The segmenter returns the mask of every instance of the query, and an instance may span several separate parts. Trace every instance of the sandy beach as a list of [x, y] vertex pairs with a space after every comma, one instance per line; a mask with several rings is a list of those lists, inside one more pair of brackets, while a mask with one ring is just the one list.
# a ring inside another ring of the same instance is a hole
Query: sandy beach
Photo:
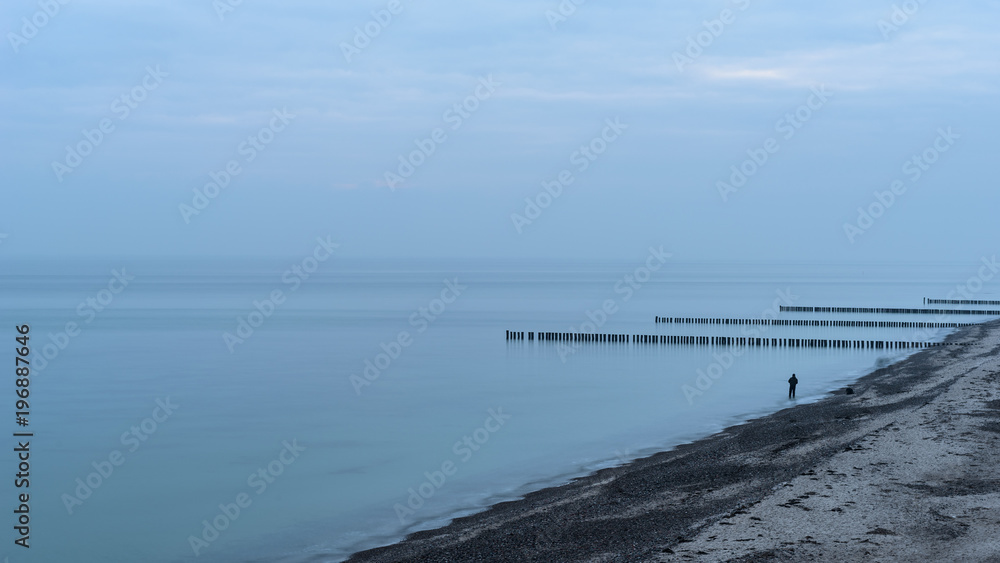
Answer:
[[1000, 392], [1000, 321], [958, 330], [947, 341], [969, 344], [928, 349], [858, 380], [851, 396], [842, 390], [817, 403], [789, 408], [678, 448], [528, 495], [522, 500], [499, 504], [484, 512], [457, 520], [441, 529], [412, 534], [403, 543], [354, 554], [351, 562], [550, 561], [616, 562], [621, 561], [1000, 561]]

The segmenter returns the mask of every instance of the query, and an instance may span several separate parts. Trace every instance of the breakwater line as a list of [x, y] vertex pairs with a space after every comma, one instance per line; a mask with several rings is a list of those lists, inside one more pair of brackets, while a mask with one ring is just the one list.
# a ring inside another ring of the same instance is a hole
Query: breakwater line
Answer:
[[1000, 316], [1000, 310], [973, 310], [951, 309], [929, 309], [907, 308], [864, 308], [842, 307], [812, 307], [790, 306], [780, 306], [780, 312], [853, 313], [884, 314], [917, 314], [940, 315], [971, 315]]
[[936, 304], [959, 305], [975, 305], [980, 306], [984, 305], [988, 306], [993, 305], [1000, 305], [1000, 301], [992, 300], [963, 300], [941, 299], [924, 298], [924, 304]]
[[786, 319], [764, 319], [689, 317], [663, 317], [657, 316], [654, 322], [658, 324], [699, 324], [726, 325], [791, 326], [826, 327], [896, 328], [957, 328], [976, 325], [980, 323], [944, 323], [909, 321], [876, 321], [828, 320]]
[[945, 346], [964, 346], [968, 343], [942, 342], [923, 342], [880, 340], [777, 338], [710, 336], [615, 334], [508, 331], [506, 340], [529, 340], [533, 341], [626, 344], [700, 345], [717, 346], [839, 348], [878, 349], [894, 349], [927, 348]]

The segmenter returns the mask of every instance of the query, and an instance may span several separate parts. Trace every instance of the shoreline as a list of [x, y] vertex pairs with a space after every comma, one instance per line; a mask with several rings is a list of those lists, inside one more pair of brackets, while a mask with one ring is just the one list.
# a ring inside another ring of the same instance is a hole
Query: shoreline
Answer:
[[[859, 459], [860, 444], [879, 439], [884, 429], [925, 414], [928, 405], [940, 403], [945, 395], [960, 393], [967, 408], [971, 391], [960, 385], [963, 375], [998, 378], [985, 372], [995, 366], [1000, 342], [1000, 321], [956, 330], [945, 342], [971, 342], [967, 345], [926, 349], [856, 380], [854, 395], [832, 394], [816, 402], [791, 407], [726, 429], [711, 436], [615, 467], [600, 470], [560, 486], [535, 491], [518, 500], [498, 503], [484, 511], [456, 519], [443, 528], [412, 533], [400, 543], [355, 553], [347, 561], [675, 561], [806, 560], [838, 550], [842, 557], [872, 557], [879, 547], [909, 538], [914, 545], [928, 542], [902, 532], [903, 525], [884, 513], [885, 525], [866, 530], [842, 530], [844, 538], [836, 540], [824, 535], [824, 529], [837, 529], [833, 522], [853, 513], [880, 512], [864, 502], [875, 498], [894, 506], [893, 494], [875, 492], [821, 512], [808, 505], [832, 501], [834, 488], [846, 485], [851, 491], [869, 490], [874, 477], [863, 472], [853, 477], [842, 470], [842, 454]], [[925, 477], [908, 484], [894, 496], [928, 494]], [[792, 499], [784, 499], [785, 492], [798, 491], [828, 477], [839, 481], [815, 486]], [[978, 452], [955, 454], [961, 462], [996, 450], [981, 444]], [[918, 453], [927, 439], [910, 438], [907, 447]], [[886, 491], [906, 480], [903, 475], [880, 485]], [[908, 463], [908, 471], [927, 465], [919, 455]], [[971, 441], [976, 432], [970, 430], [955, 440]], [[987, 406], [979, 409], [987, 417], [1000, 415]], [[982, 440], [998, 439], [993, 432], [980, 432]], [[997, 456], [976, 466], [989, 467], [1000, 460]], [[957, 446], [942, 435], [938, 440], [954, 450]], [[883, 459], [879, 474], [891, 473]], [[910, 422], [911, 433], [925, 423]], [[784, 523], [765, 533], [772, 521]], [[1000, 494], [993, 508], [1000, 513]], [[996, 385], [984, 388], [987, 398]]]

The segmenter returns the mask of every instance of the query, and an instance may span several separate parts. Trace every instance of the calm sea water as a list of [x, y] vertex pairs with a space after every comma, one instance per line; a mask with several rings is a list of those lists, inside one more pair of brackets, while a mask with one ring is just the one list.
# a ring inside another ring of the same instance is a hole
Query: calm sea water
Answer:
[[[653, 324], [655, 315], [759, 318], [781, 298], [794, 305], [919, 307], [923, 297], [940, 297], [977, 272], [978, 266], [699, 265], [668, 262], [642, 283], [642, 252], [631, 261], [587, 264], [465, 261], [422, 263], [327, 260], [306, 278], [289, 269], [302, 261], [49, 263], [5, 261], [0, 276], [0, 338], [8, 339], [8, 365], [13, 365], [15, 325], [30, 324], [33, 368], [30, 403], [30, 551], [13, 545], [13, 515], [7, 510], [7, 546], [0, 554], [17, 561], [186, 561], [234, 562], [259, 561], [299, 562], [340, 561], [353, 551], [394, 542], [406, 534], [585, 473], [703, 437], [730, 424], [789, 406], [785, 381], [793, 371], [800, 379], [797, 403], [810, 402], [902, 354], [867, 350], [752, 349], [729, 363], [722, 348], [674, 346], [584, 345], [570, 354], [551, 343], [504, 341], [504, 330], [567, 331], [594, 317], [606, 332], [740, 336], [741, 327]], [[926, 340], [913, 329], [770, 328], [767, 337]], [[13, 437], [0, 469], [6, 474], [2, 505], [15, 507]], [[779, 313], [779, 318], [874, 319], [878, 316]], [[697, 377], [716, 363], [727, 365], [709, 387], [697, 388]], [[7, 385], [7, 428], [14, 433], [14, 384]], [[907, 315], [892, 320], [982, 321], [976, 317], [937, 319]], [[976, 298], [998, 299], [988, 286]], [[281, 292], [273, 311], [265, 301]]]

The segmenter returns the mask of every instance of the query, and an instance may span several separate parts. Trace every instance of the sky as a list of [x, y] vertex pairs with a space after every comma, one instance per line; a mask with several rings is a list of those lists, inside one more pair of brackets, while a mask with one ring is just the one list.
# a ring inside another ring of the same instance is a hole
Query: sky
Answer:
[[316, 237], [333, 237], [345, 258], [601, 259], [644, 254], [649, 246], [664, 246], [682, 261], [977, 261], [1000, 250], [996, 229], [1000, 70], [999, 1], [873, 0], [814, 3], [757, 0], [693, 1], [506, 0], [502, 2], [257, 0], [8, 0], [1, 9], [0, 82], [0, 257], [80, 258], [121, 256], [180, 257], [299, 255], [313, 248]]

